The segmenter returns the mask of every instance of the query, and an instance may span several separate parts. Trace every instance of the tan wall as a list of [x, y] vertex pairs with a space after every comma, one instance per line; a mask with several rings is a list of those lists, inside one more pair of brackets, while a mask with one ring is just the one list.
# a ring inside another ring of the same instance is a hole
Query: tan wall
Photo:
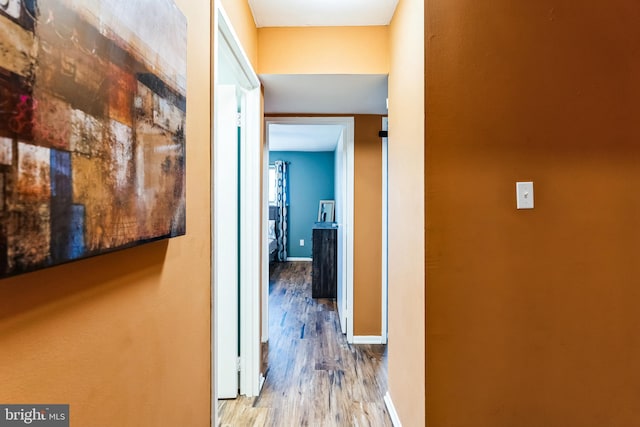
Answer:
[[263, 74], [387, 74], [389, 70], [389, 41], [388, 26], [370, 26], [368, 27], [306, 27], [262, 28], [258, 29], [259, 62], [258, 73]]
[[210, 5], [207, 0], [178, 0], [177, 4], [187, 16], [189, 25], [188, 69], [187, 172], [187, 235], [0, 281], [0, 403], [69, 403], [71, 407], [71, 424], [75, 426], [208, 426], [210, 422], [210, 259], [209, 124], [210, 87], [209, 58]]
[[424, 0], [400, 0], [390, 29], [391, 51], [391, 69], [389, 77], [389, 312], [389, 359], [388, 365], [390, 394], [404, 426], [420, 426], [425, 424], [425, 276], [424, 133], [425, 126], [424, 105]]
[[[640, 323], [638, 273], [640, 246], [638, 182], [640, 178], [640, 102], [640, 31], [640, 4], [634, 0], [583, 2], [542, 0], [535, 2], [448, 0], [427, 0], [428, 65], [427, 241], [428, 422], [429, 426], [548, 426], [640, 426]], [[534, 180], [536, 209], [527, 212], [515, 210], [515, 181]]]
[[381, 281], [382, 237], [382, 143], [378, 133], [382, 128], [382, 115], [355, 115], [354, 151], [354, 336], [381, 336], [381, 321], [382, 301]]
[[252, 13], [247, 0], [215, 0], [221, 3], [225, 12], [232, 23], [235, 32], [241, 43], [245, 53], [251, 62], [253, 68], [257, 71], [258, 67], [258, 33]]

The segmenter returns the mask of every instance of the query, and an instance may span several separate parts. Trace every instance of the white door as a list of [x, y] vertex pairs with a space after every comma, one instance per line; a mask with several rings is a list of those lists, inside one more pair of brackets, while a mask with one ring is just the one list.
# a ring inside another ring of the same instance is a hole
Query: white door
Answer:
[[217, 358], [217, 389], [219, 398], [236, 398], [238, 394], [238, 284], [238, 139], [236, 87], [232, 85], [217, 85], [215, 89], [216, 103], [216, 114], [215, 129], [217, 142], [214, 146], [214, 235], [216, 244], [215, 251], [215, 281], [217, 288], [216, 316]]

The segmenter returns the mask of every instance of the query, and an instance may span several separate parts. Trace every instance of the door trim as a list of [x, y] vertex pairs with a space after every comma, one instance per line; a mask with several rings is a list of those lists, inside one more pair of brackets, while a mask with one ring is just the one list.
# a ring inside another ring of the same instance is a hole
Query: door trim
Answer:
[[[388, 340], [388, 138], [383, 136], [382, 141], [382, 231], [382, 318], [382, 327], [381, 334], [382, 344], [386, 344]], [[382, 117], [382, 131], [388, 131], [388, 117]]]
[[261, 347], [260, 313], [261, 257], [261, 170], [260, 166], [261, 160], [260, 128], [261, 124], [260, 97], [259, 82], [257, 87], [245, 93], [243, 104], [241, 122], [241, 142], [240, 175], [244, 181], [240, 186], [241, 191], [240, 230], [240, 262], [241, 268], [240, 291], [240, 394], [250, 397], [259, 395], [262, 380], [260, 371]]
[[[345, 183], [345, 202], [342, 207], [343, 211], [344, 224], [340, 224], [343, 229], [343, 240], [344, 254], [337, 254], [344, 258], [344, 266], [341, 280], [344, 285], [342, 289], [344, 294], [343, 299], [346, 303], [346, 319], [347, 341], [352, 344], [354, 338], [353, 329], [353, 261], [354, 233], [354, 148], [355, 120], [353, 116], [347, 117], [265, 117], [266, 150], [268, 151], [269, 137], [269, 124], [313, 124], [338, 125], [343, 127], [344, 143], [342, 154], [346, 172]], [[268, 321], [268, 317], [265, 318], [265, 306], [268, 306], [268, 293], [263, 291], [263, 324]], [[266, 228], [263, 232], [263, 239], [267, 241], [267, 231]], [[268, 222], [268, 211], [266, 214]]]
[[354, 336], [354, 340], [353, 344], [363, 344], [374, 345], [385, 344], [385, 343], [382, 336], [356, 336], [358, 335]]
[[261, 259], [260, 255], [261, 233], [261, 173], [260, 162], [262, 153], [261, 138], [261, 94], [260, 83], [222, 5], [217, 1], [213, 1], [212, 15], [213, 29], [211, 33], [213, 85], [211, 99], [211, 121], [212, 125], [210, 138], [211, 148], [211, 252], [211, 383], [211, 426], [218, 425], [218, 392], [217, 388], [218, 368], [218, 355], [217, 328], [220, 326], [216, 320], [219, 309], [218, 286], [216, 272], [216, 261], [219, 244], [216, 228], [216, 202], [217, 198], [216, 163], [216, 151], [218, 144], [216, 134], [216, 105], [215, 90], [219, 73], [219, 44], [224, 39], [231, 49], [237, 65], [249, 87], [242, 87], [241, 118], [241, 154], [240, 169], [246, 172], [242, 176], [247, 186], [240, 185], [240, 197], [243, 208], [241, 214], [240, 258], [244, 261], [242, 265], [240, 285], [240, 345], [241, 351], [240, 374], [240, 394], [254, 397], [258, 394], [261, 381], [260, 372], [260, 320], [259, 311], [260, 305]]
[[403, 427], [401, 422], [397, 411], [395, 407], [389, 391], [387, 391], [384, 397], [384, 401], [392, 423], [393, 427]]

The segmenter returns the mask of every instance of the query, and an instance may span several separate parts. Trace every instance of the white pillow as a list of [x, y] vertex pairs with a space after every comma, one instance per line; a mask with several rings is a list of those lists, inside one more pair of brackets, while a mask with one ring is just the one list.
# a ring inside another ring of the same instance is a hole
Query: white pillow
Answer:
[[274, 220], [269, 220], [268, 236], [270, 240], [272, 239], [276, 239], [275, 224], [276, 221]]

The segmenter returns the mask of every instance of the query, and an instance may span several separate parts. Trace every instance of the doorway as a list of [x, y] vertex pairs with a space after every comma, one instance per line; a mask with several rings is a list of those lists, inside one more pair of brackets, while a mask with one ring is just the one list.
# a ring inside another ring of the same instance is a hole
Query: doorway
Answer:
[[[264, 194], [268, 194], [268, 167], [270, 126], [289, 125], [331, 125], [340, 127], [342, 132], [336, 148], [335, 165], [335, 219], [338, 224], [338, 262], [337, 305], [342, 333], [346, 333], [348, 342], [353, 343], [353, 319], [349, 313], [353, 313], [353, 240], [354, 196], [354, 117], [266, 117], [265, 121], [266, 141], [263, 156], [264, 160], [263, 167]], [[264, 286], [262, 292], [262, 341], [266, 342], [269, 336], [268, 325], [268, 311], [269, 291], [268, 286]], [[269, 283], [268, 248], [263, 244], [263, 283]], [[268, 241], [268, 209], [263, 209], [263, 241]]]
[[211, 221], [212, 263], [211, 292], [213, 313], [211, 329], [212, 333], [212, 406], [214, 410], [213, 422], [217, 422], [217, 400], [221, 398], [234, 398], [240, 395], [257, 396], [260, 385], [260, 299], [261, 193], [261, 128], [260, 83], [230, 24], [222, 6], [218, 4], [214, 10], [214, 36], [213, 47], [214, 69], [211, 147], [212, 159], [212, 198]]

